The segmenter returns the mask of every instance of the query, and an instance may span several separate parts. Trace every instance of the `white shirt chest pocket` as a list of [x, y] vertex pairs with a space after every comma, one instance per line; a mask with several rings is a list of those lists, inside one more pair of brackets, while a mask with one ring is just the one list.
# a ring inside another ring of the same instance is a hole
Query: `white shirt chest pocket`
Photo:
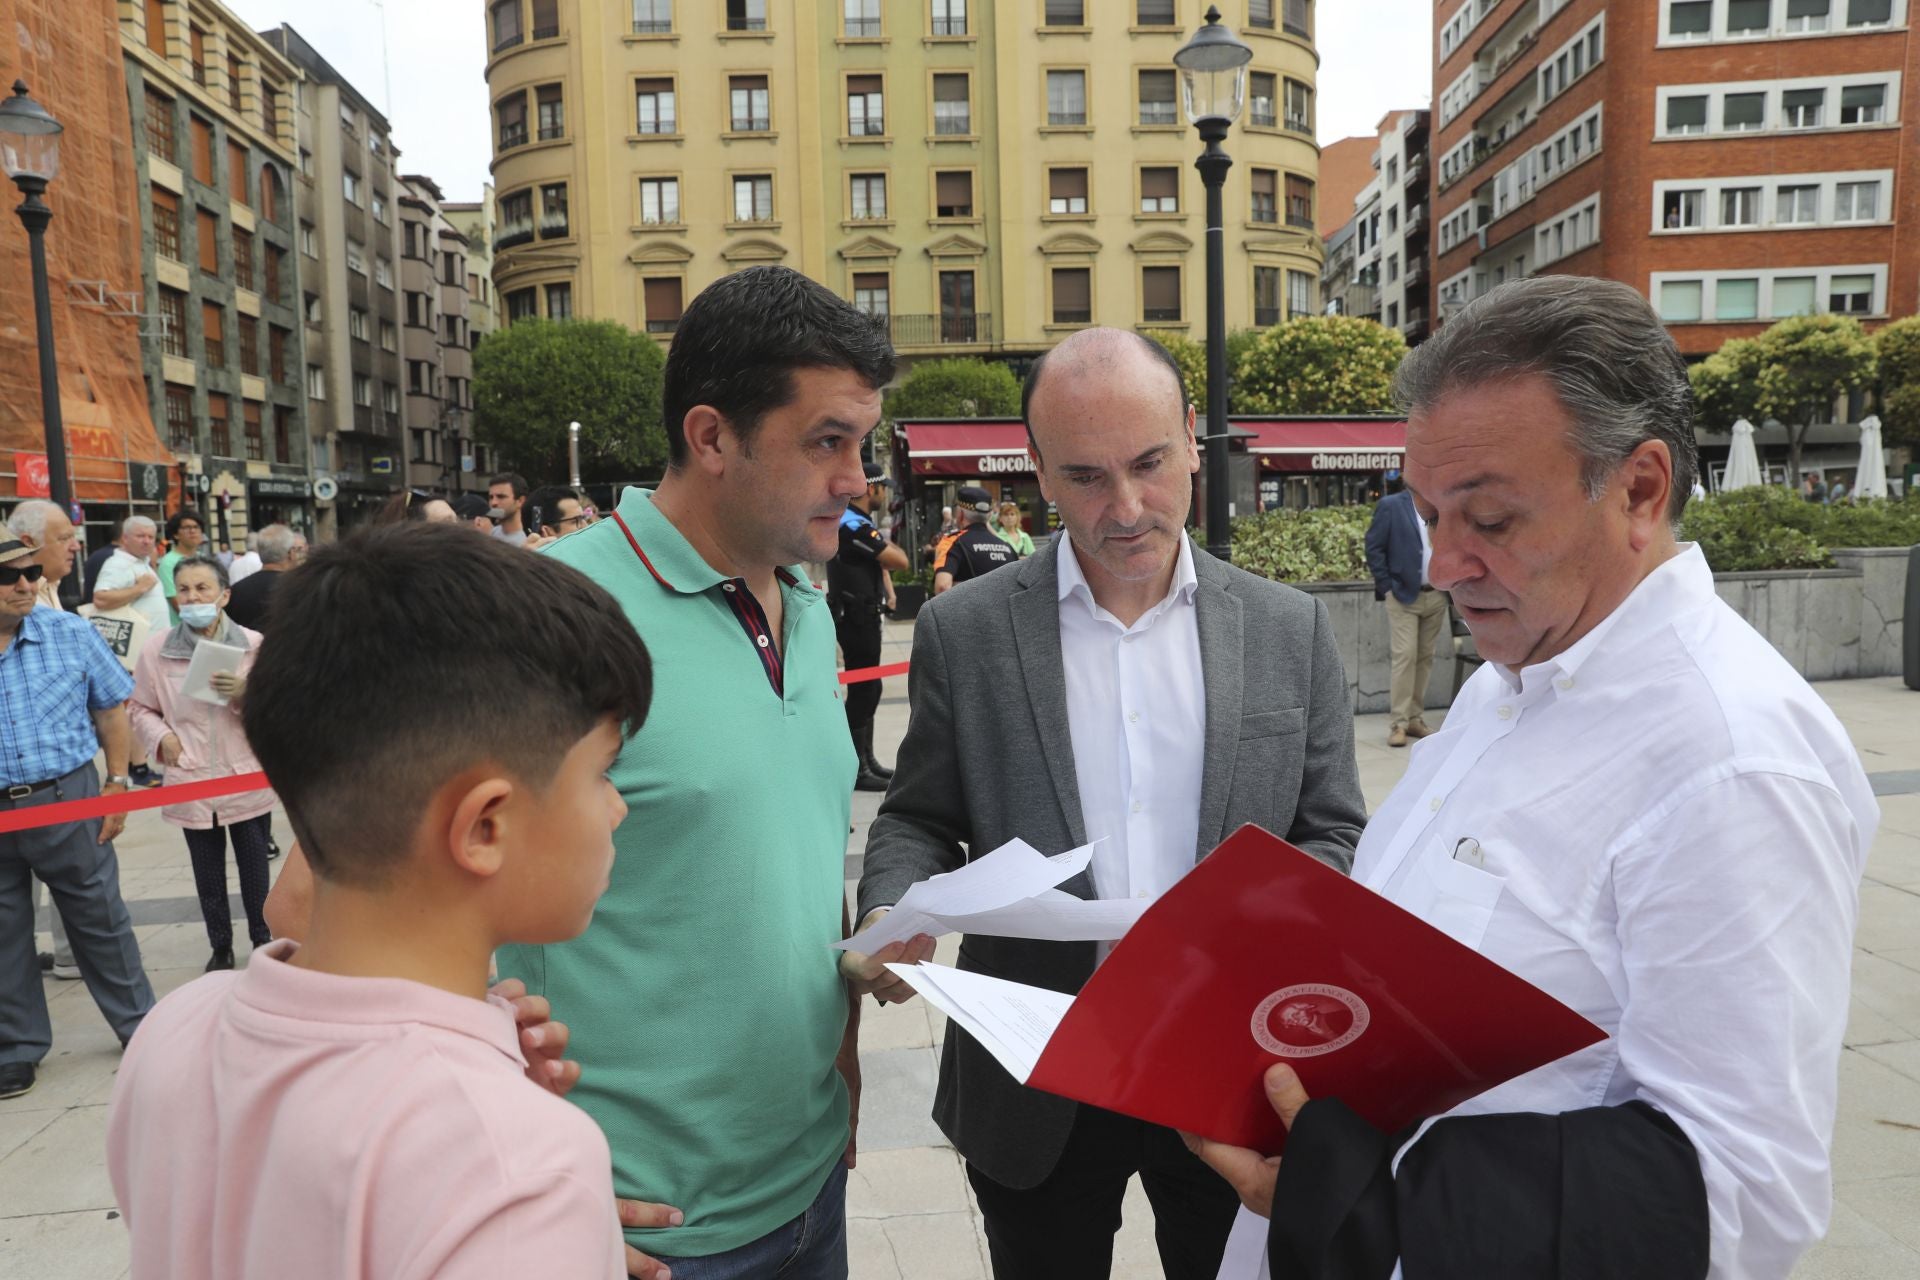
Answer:
[[1478, 950], [1494, 910], [1506, 888], [1506, 877], [1497, 870], [1499, 862], [1492, 852], [1470, 838], [1456, 841], [1438, 840], [1423, 850], [1398, 893], [1392, 895], [1397, 903], [1464, 945]]

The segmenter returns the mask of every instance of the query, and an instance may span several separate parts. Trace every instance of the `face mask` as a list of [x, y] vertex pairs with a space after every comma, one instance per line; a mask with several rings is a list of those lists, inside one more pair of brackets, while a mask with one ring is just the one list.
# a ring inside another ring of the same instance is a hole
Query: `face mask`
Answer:
[[195, 629], [203, 629], [211, 626], [220, 613], [216, 604], [186, 604], [178, 607], [182, 622]]

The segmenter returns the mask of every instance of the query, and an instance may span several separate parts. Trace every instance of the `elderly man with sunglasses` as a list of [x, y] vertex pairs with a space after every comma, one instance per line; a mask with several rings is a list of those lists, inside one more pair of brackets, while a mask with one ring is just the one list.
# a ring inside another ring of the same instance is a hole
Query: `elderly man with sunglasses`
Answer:
[[[0, 535], [0, 708], [0, 814], [124, 791], [131, 734], [124, 704], [132, 689], [131, 678], [87, 620], [73, 614], [35, 606], [42, 569], [33, 549], [14, 537]], [[105, 1018], [124, 1045], [154, 1002], [119, 885], [113, 841], [125, 825], [124, 814], [0, 833], [0, 1099], [32, 1089], [38, 1064], [51, 1047], [51, 1026], [34, 948], [32, 877], [46, 883], [66, 928], [82, 977]], [[109, 776], [103, 787], [95, 771], [94, 756], [104, 749]]]

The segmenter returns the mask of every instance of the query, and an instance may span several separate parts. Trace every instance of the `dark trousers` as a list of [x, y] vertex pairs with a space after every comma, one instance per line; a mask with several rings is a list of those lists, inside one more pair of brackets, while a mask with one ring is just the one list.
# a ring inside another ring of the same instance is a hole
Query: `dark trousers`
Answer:
[[969, 1163], [968, 1175], [982, 1212], [996, 1280], [1106, 1280], [1111, 1270], [1114, 1239], [1122, 1221], [1122, 1204], [1129, 1178], [1138, 1173], [1154, 1212], [1156, 1241], [1166, 1280], [1215, 1280], [1239, 1205], [1237, 1195], [1226, 1182], [1191, 1154], [1173, 1130], [1082, 1104], [1058, 1165], [1036, 1188], [1016, 1190], [992, 1181]]
[[[882, 621], [871, 605], [855, 602], [841, 604], [836, 625], [836, 633], [848, 670], [879, 665], [882, 641]], [[881, 681], [869, 680], [847, 686], [846, 712], [856, 743], [862, 742], [862, 727], [871, 725], [881, 697]]]
[[[47, 885], [55, 912], [63, 922], [83, 980], [103, 1016], [124, 1044], [156, 999], [144, 970], [128, 911], [121, 894], [114, 846], [99, 843], [100, 818], [0, 834], [0, 1063], [41, 1062], [52, 1045], [52, 1032], [34, 941], [33, 877]], [[60, 779], [57, 785], [15, 802], [0, 797], [0, 812], [97, 797], [99, 779], [91, 762]]]
[[252, 945], [258, 948], [273, 939], [264, 917], [264, 905], [269, 892], [270, 815], [265, 814], [224, 827], [217, 824], [209, 829], [185, 829], [194, 878], [211, 948], [218, 950], [232, 948], [233, 935], [226, 875], [226, 842], [230, 833]]

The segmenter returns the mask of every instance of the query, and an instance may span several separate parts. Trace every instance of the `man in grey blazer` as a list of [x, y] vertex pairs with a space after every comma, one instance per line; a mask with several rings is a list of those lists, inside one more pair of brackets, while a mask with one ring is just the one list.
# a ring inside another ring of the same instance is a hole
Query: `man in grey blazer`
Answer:
[[[1049, 854], [1097, 841], [1092, 867], [1062, 887], [1084, 898], [1157, 897], [1241, 823], [1255, 822], [1346, 871], [1366, 817], [1353, 752], [1351, 702], [1325, 608], [1309, 596], [1221, 563], [1195, 548], [1184, 532], [1198, 460], [1193, 417], [1177, 369], [1159, 346], [1126, 331], [1093, 329], [1069, 337], [1033, 368], [1023, 407], [1043, 494], [1058, 507], [1067, 531], [1020, 565], [960, 586], [929, 603], [917, 621], [910, 674], [911, 718], [890, 789], [869, 835], [858, 903], [864, 921], [896, 903], [909, 886], [1019, 836]], [[1107, 1277], [1127, 1180], [1138, 1172], [1154, 1208], [1158, 1248], [1169, 1280], [1214, 1280], [1238, 1201], [1169, 1130], [1022, 1087], [962, 1030], [949, 1026], [933, 1115], [967, 1161], [999, 1280], [1072, 1280]], [[1080, 990], [1102, 956], [1097, 945], [966, 936], [958, 953], [961, 968], [1068, 992]], [[895, 1001], [913, 992], [878, 966], [904, 949], [898, 945], [876, 958], [848, 957], [842, 967], [858, 988]]]

